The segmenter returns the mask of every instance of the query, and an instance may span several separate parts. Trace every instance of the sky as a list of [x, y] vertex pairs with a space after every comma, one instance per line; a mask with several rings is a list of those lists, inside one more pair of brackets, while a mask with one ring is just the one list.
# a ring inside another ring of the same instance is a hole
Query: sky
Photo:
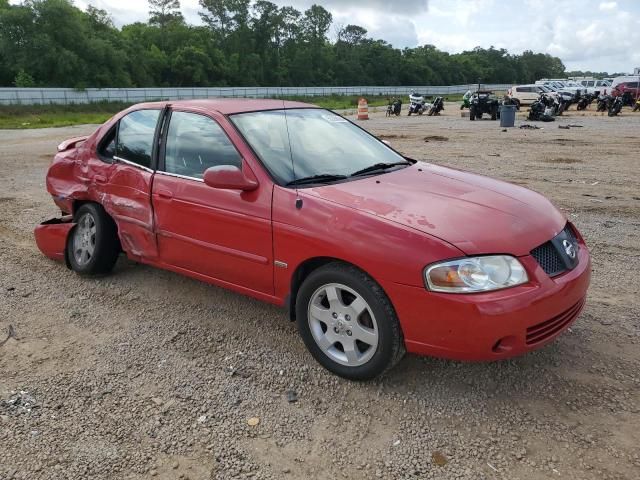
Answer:
[[[527, 50], [545, 53], [561, 58], [568, 70], [581, 70], [617, 72], [632, 72], [635, 67], [640, 67], [640, 0], [410, 0], [271, 0], [276, 4], [293, 6], [303, 11], [314, 3], [320, 4], [333, 14], [334, 22], [332, 33], [341, 25], [356, 24], [367, 28], [370, 37], [383, 39], [400, 48], [431, 44], [442, 50], [455, 53], [478, 46], [504, 48], [513, 54]], [[76, 5], [85, 9], [88, 3], [111, 12], [117, 26], [136, 21], [145, 21], [148, 16], [147, 2], [143, 0], [75, 0]], [[200, 23], [198, 0], [181, 0], [184, 17], [191, 23]]]

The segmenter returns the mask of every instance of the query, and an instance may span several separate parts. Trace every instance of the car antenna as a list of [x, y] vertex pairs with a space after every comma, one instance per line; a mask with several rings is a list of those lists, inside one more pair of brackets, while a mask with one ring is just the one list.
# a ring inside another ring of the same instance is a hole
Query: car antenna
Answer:
[[[295, 170], [295, 165], [292, 148], [290, 132], [288, 122], [287, 109], [283, 93], [281, 88], [281, 96], [283, 107], [283, 112], [285, 121], [285, 125], [287, 133], [287, 137], [289, 145], [289, 153], [292, 166], [293, 180], [295, 181], [297, 178]], [[302, 208], [303, 204], [303, 200], [299, 196], [299, 192], [297, 186], [295, 186], [296, 198], [295, 205], [298, 210]]]

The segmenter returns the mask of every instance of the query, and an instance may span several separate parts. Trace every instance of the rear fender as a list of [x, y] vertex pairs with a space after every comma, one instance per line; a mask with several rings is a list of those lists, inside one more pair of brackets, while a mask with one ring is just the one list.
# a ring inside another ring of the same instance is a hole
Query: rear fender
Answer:
[[67, 248], [67, 243], [71, 233], [77, 224], [73, 222], [73, 218], [71, 215], [60, 218], [51, 219], [38, 225], [34, 231], [35, 240], [38, 247], [43, 254], [49, 258], [56, 261], [64, 261], [70, 269], [70, 265], [66, 254]]

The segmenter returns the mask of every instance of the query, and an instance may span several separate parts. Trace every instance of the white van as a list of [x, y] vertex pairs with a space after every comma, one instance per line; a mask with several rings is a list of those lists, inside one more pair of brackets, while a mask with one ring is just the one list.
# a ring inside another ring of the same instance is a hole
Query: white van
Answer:
[[610, 93], [611, 89], [611, 81], [604, 79], [584, 78], [586, 79], [575, 80], [586, 88], [586, 92], [598, 95], [606, 95]]

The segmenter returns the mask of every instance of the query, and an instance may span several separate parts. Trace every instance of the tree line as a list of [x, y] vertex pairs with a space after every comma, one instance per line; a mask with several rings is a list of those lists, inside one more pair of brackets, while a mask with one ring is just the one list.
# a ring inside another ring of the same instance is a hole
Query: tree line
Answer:
[[84, 11], [74, 6], [70, 0], [26, 0], [18, 5], [10, 5], [8, 0], [0, 0], [0, 86], [41, 87], [162, 87], [233, 86], [343, 86], [366, 85], [443, 85], [473, 83], [525, 83], [546, 77], [550, 78], [564, 76], [565, 67], [559, 58], [528, 50], [516, 56], [503, 49], [479, 48], [456, 54], [445, 53], [432, 45], [398, 49], [381, 39], [370, 38], [366, 29], [356, 25], [334, 26], [331, 13], [318, 4], [302, 12], [290, 6], [280, 7], [268, 0], [200, 0], [201, 25], [189, 25], [181, 14], [179, 0], [149, 0], [149, 21], [133, 23], [118, 29], [107, 11], [90, 6]]

